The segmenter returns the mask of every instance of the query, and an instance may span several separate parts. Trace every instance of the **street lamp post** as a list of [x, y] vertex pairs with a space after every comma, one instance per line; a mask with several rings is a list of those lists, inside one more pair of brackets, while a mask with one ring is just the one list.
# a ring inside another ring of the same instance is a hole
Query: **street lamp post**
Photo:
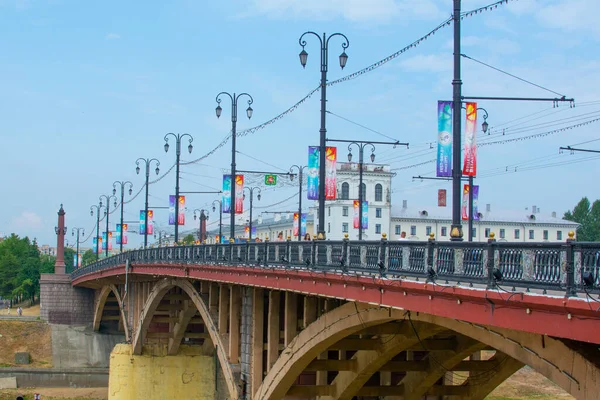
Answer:
[[144, 248], [147, 248], [148, 222], [148, 206], [149, 186], [149, 182], [150, 168], [153, 160], [156, 162], [156, 167], [155, 172], [157, 176], [160, 170], [159, 169], [160, 162], [154, 158], [150, 159], [144, 158], [138, 158], [136, 161], [136, 173], [139, 174], [140, 170], [140, 161], [145, 162], [145, 204], [144, 227]]
[[116, 188], [120, 186], [120, 194], [121, 198], [120, 209], [121, 207], [120, 214], [120, 252], [124, 251], [123, 250], [123, 241], [124, 233], [123, 229], [124, 221], [124, 199], [125, 187], [128, 183], [129, 187], [129, 195], [133, 194], [132, 193], [132, 188], [133, 184], [129, 181], [115, 181], [113, 184], [113, 195], [116, 195]]
[[75, 232], [77, 233], [76, 244], [76, 258], [74, 268], [78, 268], [79, 264], [79, 252], [80, 238], [84, 236], [84, 228], [75, 227], [73, 228], [72, 229], [72, 236], [75, 236]]
[[231, 99], [232, 105], [231, 117], [232, 127], [232, 149], [231, 172], [231, 188], [230, 195], [231, 203], [230, 212], [231, 216], [230, 223], [230, 239], [235, 239], [235, 191], [236, 169], [236, 136], [237, 114], [237, 107], [239, 98], [243, 96], [248, 96], [248, 107], [246, 111], [248, 119], [252, 118], [253, 111], [251, 104], [253, 103], [253, 99], [251, 95], [247, 93], [243, 93], [236, 95], [234, 92], [233, 95], [226, 92], [221, 92], [216, 97], [217, 106], [215, 110], [217, 118], [219, 118], [222, 112], [222, 108], [220, 105], [221, 101], [220, 96], [225, 95]]
[[[196, 209], [193, 211], [194, 219], [195, 221], [198, 217], [196, 213], [197, 211], [199, 214], [199, 224], [198, 239], [199, 239], [201, 243], [203, 243], [205, 239], [202, 230], [202, 222], [208, 220], [208, 211], [207, 211], [203, 209]], [[206, 225], [205, 228], [206, 230]]]
[[93, 216], [94, 214], [94, 208], [96, 211], [97, 220], [96, 227], [96, 261], [98, 261], [100, 252], [99, 245], [99, 233], [100, 211], [102, 207], [103, 206], [100, 202], [99, 205], [92, 205], [90, 208], [90, 215]]
[[110, 204], [110, 200], [114, 198], [114, 206], [116, 207], [117, 205], [116, 200], [116, 196], [112, 195], [102, 195], [100, 196], [99, 197], [99, 205], [102, 206], [102, 198], [106, 199], [106, 244], [105, 242], [106, 250], [105, 254], [107, 258], [108, 257], [109, 249], [109, 240], [110, 242], [109, 233], [109, 224]]
[[307, 60], [308, 54], [305, 50], [306, 43], [303, 39], [305, 35], [314, 35], [319, 39], [321, 46], [321, 82], [320, 86], [321, 94], [321, 116], [319, 154], [319, 192], [318, 239], [325, 239], [325, 182], [326, 140], [326, 88], [327, 82], [328, 60], [329, 40], [335, 36], [339, 36], [343, 38], [342, 47], [343, 51], [339, 58], [340, 66], [343, 70], [349, 58], [345, 52], [349, 45], [349, 40], [344, 34], [338, 33], [331, 34], [328, 38], [324, 32], [322, 38], [319, 34], [309, 31], [302, 34], [299, 39], [299, 43], [302, 47], [302, 51], [299, 55], [302, 66], [305, 67]]
[[181, 141], [185, 136], [189, 137], [188, 151], [191, 153], [193, 149], [193, 144], [192, 146], [193, 138], [191, 135], [186, 133], [182, 134], [167, 133], [164, 138], [165, 142], [164, 146], [165, 152], [168, 152], [169, 147], [168, 140], [168, 136], [173, 136], [176, 141], [176, 175], [175, 198], [175, 228], [174, 232], [175, 238], [175, 242], [178, 242], [178, 232], [179, 200], [179, 189], [180, 165], [181, 145]]
[[298, 171], [299, 183], [299, 194], [298, 205], [299, 203], [298, 212], [298, 241], [302, 241], [301, 231], [302, 231], [301, 227], [302, 215], [302, 198], [303, 176], [303, 171], [308, 167], [306, 166], [293, 165], [290, 168], [290, 180], [293, 180], [294, 176], [293, 171], [295, 167]]
[[222, 209], [222, 204], [221, 200], [214, 200], [212, 204], [212, 208], [213, 212], [216, 212], [216, 208], [215, 203], [218, 203], [219, 205], [219, 243], [222, 243], [222, 218], [223, 214]]
[[372, 143], [368, 142], [353, 142], [348, 145], [348, 161], [351, 162], [352, 158], [351, 148], [354, 144], [359, 150], [359, 191], [358, 202], [359, 200], [358, 208], [359, 212], [358, 221], [359, 236], [358, 239], [362, 241], [362, 226], [363, 202], [365, 194], [363, 190], [363, 166], [364, 150], [365, 146], [371, 146], [371, 162], [374, 162], [375, 158], [375, 147]]
[[[252, 222], [253, 204], [254, 190], [258, 190], [257, 198], [260, 202], [261, 196], [261, 189], [258, 187], [245, 187], [243, 191], [248, 190], [250, 197], [249, 218], [249, 241], [253, 240], [252, 239]], [[246, 195], [244, 191], [243, 198], [245, 199]]]
[[[468, 237], [468, 241], [471, 242], [473, 241], [473, 222], [474, 216], [473, 211], [473, 201], [474, 203], [473, 194], [473, 176], [469, 176], [468, 185], [469, 183], [469, 209], [468, 230], [469, 228]], [[487, 120], [488, 114], [486, 110], [482, 108], [476, 108], [484, 112], [484, 121], [482, 124], [482, 130], [484, 134], [487, 132], [488, 126]]]

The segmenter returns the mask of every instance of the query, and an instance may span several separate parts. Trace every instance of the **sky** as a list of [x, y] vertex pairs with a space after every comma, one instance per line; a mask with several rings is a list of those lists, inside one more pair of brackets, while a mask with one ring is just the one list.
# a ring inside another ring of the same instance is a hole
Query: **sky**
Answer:
[[[0, 0], [0, 45], [3, 55], [0, 65], [0, 188], [0, 233], [34, 237], [41, 244], [56, 244], [57, 209], [64, 203], [69, 244], [76, 242], [70, 233], [73, 227], [85, 228], [84, 246], [90, 246], [97, 219], [88, 213], [101, 194], [111, 195], [114, 180], [132, 181], [134, 196], [143, 188], [144, 176], [135, 174], [136, 158], [158, 158], [162, 179], [148, 187], [150, 207], [166, 207], [175, 185], [175, 170], [162, 177], [175, 162], [174, 143], [167, 154], [163, 149], [165, 133], [189, 133], [194, 137], [192, 154], [183, 153], [182, 161], [198, 160], [221, 144], [231, 130], [231, 104], [224, 100], [221, 119], [215, 118], [216, 96], [221, 91], [252, 94], [253, 119], [245, 118], [246, 102], [239, 105], [238, 132], [267, 122], [293, 106], [319, 84], [319, 42], [313, 36], [307, 39], [308, 62], [304, 70], [300, 64], [298, 39], [304, 31], [343, 33], [349, 38], [348, 62], [344, 70], [339, 69], [340, 38], [330, 40], [328, 81], [334, 81], [385, 59], [434, 29], [452, 14], [452, 0], [236, 0], [213, 2], [185, 0], [153, 1]], [[478, 149], [479, 204], [491, 204], [495, 210], [522, 210], [535, 205], [545, 212], [565, 213], [584, 196], [600, 199], [598, 155], [558, 151], [561, 145], [600, 150], [600, 83], [599, 26], [594, 19], [600, 11], [598, 0], [516, 0], [462, 20], [462, 54], [575, 100], [575, 106], [538, 102], [478, 101], [478, 106], [488, 110], [489, 135], [478, 132], [478, 143], [491, 143]], [[449, 182], [413, 180], [413, 176], [435, 176], [437, 128], [436, 101], [452, 99], [452, 26], [446, 26], [424, 41], [373, 70], [327, 88], [327, 129], [329, 138], [409, 142], [409, 149], [377, 145], [375, 162], [388, 163], [394, 171], [392, 202], [424, 207], [437, 205], [437, 189], [452, 189]], [[238, 137], [237, 169], [287, 172], [292, 164], [306, 165], [308, 145], [318, 145], [320, 98], [318, 91], [293, 111], [260, 130]], [[469, 59], [462, 58], [463, 96], [556, 97], [555, 93], [533, 86]], [[205, 158], [181, 168], [182, 191], [219, 191], [223, 174], [230, 166], [231, 149], [229, 141]], [[255, 201], [255, 215], [262, 211], [283, 211], [297, 208], [296, 186], [281, 183], [276, 189], [263, 187], [261, 201]], [[198, 226], [191, 213], [195, 209], [209, 209], [209, 229], [219, 223], [211, 205], [217, 194], [189, 194], [184, 231]], [[135, 222], [144, 206], [144, 191], [132, 199], [126, 195], [125, 221]], [[167, 210], [155, 209], [156, 230], [173, 231], [167, 224]], [[462, 0], [465, 11], [491, 4], [493, 0]], [[542, 136], [531, 136], [584, 123], [590, 124]], [[130, 247], [140, 246], [141, 236], [130, 233]], [[247, 183], [258, 185], [264, 177], [254, 176]], [[111, 230], [118, 219], [118, 211], [110, 216]], [[347, 148], [339, 147], [340, 157], [344, 160]]]

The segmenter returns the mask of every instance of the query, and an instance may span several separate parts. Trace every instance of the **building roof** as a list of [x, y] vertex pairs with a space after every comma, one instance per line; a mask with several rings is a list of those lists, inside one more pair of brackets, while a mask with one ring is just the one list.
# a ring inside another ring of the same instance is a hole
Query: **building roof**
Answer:
[[[481, 206], [479, 207], [480, 219], [483, 222], [488, 222], [520, 224], [546, 224], [570, 226], [575, 227], [579, 225], [575, 222], [562, 219], [555, 213], [543, 213], [536, 209], [534, 213], [529, 209], [525, 209], [521, 211], [513, 210], [497, 210], [483, 206], [483, 210]], [[452, 210], [451, 206], [445, 207], [430, 206], [414, 207], [400, 205], [392, 205], [391, 217], [392, 221], [400, 219], [452, 221]]]

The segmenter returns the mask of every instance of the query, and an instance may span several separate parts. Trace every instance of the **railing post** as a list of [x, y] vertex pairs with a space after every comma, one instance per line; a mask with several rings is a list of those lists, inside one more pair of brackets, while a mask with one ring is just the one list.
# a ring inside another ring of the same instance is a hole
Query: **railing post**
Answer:
[[263, 264], [266, 268], [268, 265], [268, 248], [269, 240], [267, 237], [264, 242], [265, 243], [264, 250], [264, 260]]
[[[230, 238], [229, 243], [229, 262], [233, 262], [233, 252], [234, 248], [233, 244], [235, 243], [235, 239], [234, 238]], [[224, 260], [227, 261], [227, 259]]]
[[495, 235], [492, 231], [489, 236], [488, 240], [487, 255], [487, 262], [486, 266], [487, 270], [487, 289], [493, 289], [496, 285], [494, 277], [494, 263], [496, 244]]
[[566, 241], [566, 263], [565, 267], [566, 279], [566, 297], [577, 297], [577, 293], [575, 279], [575, 245], [574, 232], [570, 231], [568, 234], [568, 238]]
[[381, 238], [379, 258], [378, 263], [380, 275], [381, 277], [385, 277], [388, 269], [388, 256], [387, 252], [388, 248], [387, 234], [383, 233]]
[[427, 247], [427, 255], [426, 262], [427, 268], [433, 268], [435, 271], [434, 264], [434, 257], [435, 241], [435, 237], [432, 231], [429, 236]]
[[[287, 260], [287, 263], [288, 265], [291, 259], [291, 238], [292, 237], [288, 236], [285, 248], [285, 260]], [[281, 260], [281, 257], [280, 258]]]
[[348, 247], [349, 237], [347, 233], [345, 233], [344, 236], [342, 250], [342, 258], [340, 261], [341, 268], [344, 273], [348, 272], [349, 259], [348, 258]]
[[317, 237], [315, 234], [313, 237], [313, 240], [311, 244], [311, 261], [310, 259], [311, 264], [310, 268], [316, 268], [316, 263], [317, 257], [316, 253], [317, 249]]

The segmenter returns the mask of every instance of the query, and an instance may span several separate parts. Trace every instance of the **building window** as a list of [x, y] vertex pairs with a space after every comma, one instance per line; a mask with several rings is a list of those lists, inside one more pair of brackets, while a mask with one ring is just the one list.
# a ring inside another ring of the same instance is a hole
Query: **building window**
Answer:
[[376, 208], [376, 218], [382, 218], [382, 209], [380, 208]]
[[396, 235], [400, 235], [401, 233], [401, 225], [395, 225], [395, 233]]
[[548, 240], [549, 238], [549, 232], [548, 230], [544, 230], [543, 233], [543, 240]]
[[366, 185], [364, 182], [361, 186], [362, 200], [365, 201], [366, 199]]
[[348, 231], [348, 223], [343, 223], [342, 226], [342, 231], [343, 233], [347, 233]]
[[426, 235], [428, 236], [430, 235], [432, 231], [432, 227], [430, 226], [426, 226]]
[[477, 228], [472, 228], [472, 237], [475, 238], [477, 237]]
[[331, 216], [331, 207], [328, 207], [328, 216]]
[[381, 224], [376, 224], [375, 227], [375, 233], [377, 234], [381, 234]]
[[502, 239], [506, 238], [505, 237], [505, 229], [500, 229], [499, 232], [499, 237]]
[[376, 184], [375, 187], [375, 201], [383, 201], [383, 189], [381, 184]]
[[489, 228], [485, 228], [484, 234], [486, 238], [489, 238], [491, 231], [491, 229]]
[[563, 237], [562, 233], [564, 232], [560, 231], [557, 231], [557, 240], [562, 240], [562, 235]]
[[520, 239], [520, 229], [515, 229], [514, 232], [514, 238], [516, 239]]
[[447, 227], [441, 227], [441, 235], [442, 237], [446, 237], [447, 235]]
[[412, 225], [410, 229], [411, 235], [412, 236], [416, 236], [417, 232], [417, 229], [415, 225], [413, 225], [413, 227]]
[[347, 206], [344, 206], [342, 209], [342, 215], [346, 217], [349, 215], [349, 210]]
[[343, 184], [342, 182], [341, 199], [344, 200], [348, 200], [349, 198], [349, 184], [346, 182], [344, 182]]
[[328, 233], [330, 233], [330, 225], [332, 224], [328, 223]]
[[529, 230], [529, 239], [532, 240], [535, 238], [534, 231], [535, 230]]

